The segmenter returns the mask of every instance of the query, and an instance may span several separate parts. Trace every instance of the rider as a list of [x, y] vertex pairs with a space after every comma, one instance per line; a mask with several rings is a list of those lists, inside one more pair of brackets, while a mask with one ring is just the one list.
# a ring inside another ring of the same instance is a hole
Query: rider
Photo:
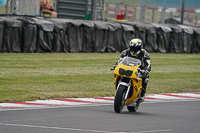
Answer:
[[137, 38], [133, 39], [132, 39], [129, 44], [129, 48], [123, 51], [121, 55], [120, 60], [118, 60], [114, 66], [114, 69], [123, 58], [128, 56], [129, 57], [135, 58], [140, 60], [142, 64], [141, 63], [140, 69], [142, 70], [140, 70], [142, 81], [142, 88], [143, 86], [142, 90], [141, 95], [139, 99], [139, 100], [144, 101], [144, 96], [146, 92], [147, 82], [148, 84], [149, 78], [149, 73], [151, 70], [150, 56], [148, 52], [144, 49], [142, 49], [142, 40]]
[[41, 0], [40, 2], [41, 12], [44, 14], [50, 14], [50, 17], [55, 17], [56, 19], [57, 15], [57, 14], [54, 9], [52, 4], [51, 0]]

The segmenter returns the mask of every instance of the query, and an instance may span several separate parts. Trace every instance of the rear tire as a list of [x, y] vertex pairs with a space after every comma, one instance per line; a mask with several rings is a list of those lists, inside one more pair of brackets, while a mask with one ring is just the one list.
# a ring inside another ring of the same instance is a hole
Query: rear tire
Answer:
[[136, 111], [139, 107], [140, 103], [136, 103], [136, 105], [134, 106], [127, 106], [127, 108], [129, 111], [130, 112], [136, 112]]
[[126, 94], [126, 90], [124, 89], [127, 87], [123, 86], [120, 85], [117, 91], [114, 102], [114, 109], [116, 113], [120, 113], [123, 109], [125, 104], [125, 99], [124, 99]]
[[[134, 106], [127, 106], [127, 108], [129, 111], [130, 112], [136, 112], [136, 111], [139, 107], [140, 103], [141, 102], [137, 100]], [[139, 92], [137, 97], [140, 97], [140, 93]]]

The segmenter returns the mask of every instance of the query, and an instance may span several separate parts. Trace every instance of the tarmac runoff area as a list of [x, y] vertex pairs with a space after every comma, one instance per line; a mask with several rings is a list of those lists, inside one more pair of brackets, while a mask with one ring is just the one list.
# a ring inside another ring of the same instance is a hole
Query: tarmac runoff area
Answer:
[[[95, 97], [93, 98], [65, 98], [51, 99], [43, 100], [29, 101], [23, 102], [5, 103], [0, 103], [0, 111], [13, 110], [33, 109], [50, 108], [72, 107], [77, 106], [92, 106], [105, 105], [109, 105], [114, 103], [114, 97]], [[200, 100], [200, 93], [167, 93], [165, 94], [148, 94], [145, 96], [145, 100], [144, 103], [149, 102], [166, 102], [181, 101], [196, 100]]]

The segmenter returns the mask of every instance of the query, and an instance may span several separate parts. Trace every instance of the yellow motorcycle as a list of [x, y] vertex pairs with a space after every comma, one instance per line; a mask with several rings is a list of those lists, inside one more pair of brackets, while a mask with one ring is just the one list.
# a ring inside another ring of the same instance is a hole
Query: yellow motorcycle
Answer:
[[139, 77], [141, 69], [138, 67], [141, 65], [141, 61], [138, 59], [133, 58], [129, 57], [125, 57], [116, 67], [114, 70], [115, 80], [115, 92], [114, 109], [116, 113], [120, 113], [123, 110], [124, 106], [127, 106], [127, 109], [131, 112], [135, 112], [138, 108], [140, 104], [141, 101], [139, 100], [142, 89], [142, 78]]

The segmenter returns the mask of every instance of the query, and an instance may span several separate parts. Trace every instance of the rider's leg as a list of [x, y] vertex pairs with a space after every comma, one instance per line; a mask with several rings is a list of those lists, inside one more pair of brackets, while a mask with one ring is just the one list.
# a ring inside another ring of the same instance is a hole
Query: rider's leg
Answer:
[[142, 87], [141, 97], [145, 97], [144, 96], [146, 92], [147, 85], [148, 81], [148, 78], [143, 78], [142, 83], [142, 85], [143, 89]]
[[142, 78], [142, 91], [140, 96], [140, 100], [143, 101], [144, 101], [144, 97], [146, 92], [147, 85], [149, 80], [148, 78]]

